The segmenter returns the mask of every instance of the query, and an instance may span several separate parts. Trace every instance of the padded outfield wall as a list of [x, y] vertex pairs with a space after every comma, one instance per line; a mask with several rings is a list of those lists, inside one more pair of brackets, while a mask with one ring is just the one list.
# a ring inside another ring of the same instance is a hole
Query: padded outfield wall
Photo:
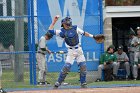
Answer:
[[[102, 10], [102, 0], [38, 0], [37, 3], [37, 8], [38, 26], [38, 39], [47, 32], [47, 30], [53, 19], [55, 15], [60, 15], [60, 17], [54, 28], [55, 29], [61, 29], [61, 21], [64, 17], [69, 16], [72, 18], [73, 25], [78, 25], [79, 28], [83, 29], [83, 30], [95, 35], [98, 34], [103, 33], [103, 29]], [[98, 44], [91, 38], [85, 37], [83, 36], [81, 40], [81, 45], [83, 49], [86, 59], [87, 63], [87, 67], [88, 71], [98, 70], [97, 69], [97, 67], [99, 63], [99, 59], [100, 55], [103, 51], [103, 44]], [[47, 59], [48, 71], [53, 72], [59, 72], [64, 64], [65, 60], [66, 54], [52, 54], [48, 56], [47, 55]], [[63, 39], [59, 38], [61, 37], [54, 36], [53, 39], [48, 42], [48, 48], [52, 51], [56, 52], [61, 50], [66, 51], [67, 51]], [[75, 62], [73, 67], [72, 67], [71, 71], [75, 71], [79, 70], [77, 68], [76, 62]]]

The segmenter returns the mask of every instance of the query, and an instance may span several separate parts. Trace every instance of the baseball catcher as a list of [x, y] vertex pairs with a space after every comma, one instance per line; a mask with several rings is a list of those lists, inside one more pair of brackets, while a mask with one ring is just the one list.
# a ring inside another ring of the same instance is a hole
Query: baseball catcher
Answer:
[[64, 39], [66, 47], [67, 47], [68, 51], [65, 64], [62, 69], [59, 75], [59, 77], [57, 81], [54, 86], [55, 89], [59, 87], [62, 83], [66, 77], [71, 68], [72, 64], [73, 66], [74, 60], [76, 60], [80, 71], [80, 78], [81, 88], [85, 88], [87, 87], [86, 80], [86, 64], [85, 59], [81, 45], [80, 45], [81, 43], [79, 35], [82, 35], [93, 38], [96, 40], [98, 40], [96, 41], [100, 43], [102, 42], [100, 38], [103, 38], [104, 40], [104, 36], [102, 35], [95, 36], [89, 33], [84, 31], [78, 27], [76, 26], [78, 25], [72, 25], [72, 19], [70, 17], [66, 17], [63, 19], [62, 19], [61, 23], [61, 27], [63, 27], [59, 30], [53, 30], [54, 25], [57, 21], [59, 17], [60, 16], [56, 16], [53, 21], [49, 28], [49, 33], [52, 33], [50, 34], [59, 36]]

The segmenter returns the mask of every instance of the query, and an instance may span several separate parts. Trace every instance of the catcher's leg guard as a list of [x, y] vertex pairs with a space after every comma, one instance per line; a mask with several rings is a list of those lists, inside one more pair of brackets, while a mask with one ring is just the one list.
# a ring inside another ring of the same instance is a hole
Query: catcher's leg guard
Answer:
[[61, 84], [64, 80], [70, 70], [71, 66], [71, 64], [70, 63], [66, 63], [63, 67], [62, 71], [60, 73], [58, 80], [59, 83]]
[[78, 66], [80, 67], [80, 79], [81, 85], [84, 83], [86, 83], [86, 62], [80, 62]]

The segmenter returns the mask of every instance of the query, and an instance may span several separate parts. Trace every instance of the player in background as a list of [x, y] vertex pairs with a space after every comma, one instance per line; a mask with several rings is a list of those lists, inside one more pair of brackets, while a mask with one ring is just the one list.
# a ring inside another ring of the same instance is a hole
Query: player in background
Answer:
[[[115, 71], [116, 67], [116, 64], [114, 63], [118, 60], [117, 59], [116, 55], [114, 55], [114, 51], [115, 49], [114, 45], [110, 45], [107, 49], [107, 51], [101, 55], [100, 60], [100, 65], [98, 67], [98, 77], [96, 81], [97, 82], [101, 81], [101, 76], [102, 78], [101, 74], [102, 76], [102, 70], [106, 68], [106, 67], [110, 67], [108, 66], [106, 65], [111, 65], [111, 68], [113, 68], [113, 73], [115, 77], [117, 74], [116, 69]], [[110, 75], [110, 77], [111, 77], [111, 76]]]
[[127, 55], [123, 50], [123, 46], [121, 45], [117, 48], [117, 52], [116, 50], [115, 54], [117, 58], [117, 66], [116, 70], [118, 73], [118, 70], [120, 67], [125, 69], [127, 73], [126, 75], [126, 79], [128, 79], [130, 76], [130, 70], [129, 59]]
[[1, 60], [0, 63], [0, 93], [8, 93], [3, 89], [2, 88], [1, 82], [2, 74], [2, 69]]
[[49, 84], [46, 80], [47, 67], [46, 60], [46, 55], [45, 57], [46, 53], [49, 53], [50, 55], [51, 52], [46, 45], [47, 41], [51, 39], [52, 37], [52, 35], [51, 34], [47, 32], [45, 35], [40, 38], [38, 46], [38, 51], [36, 55], [36, 57], [39, 69], [38, 78], [39, 82], [38, 80], [38, 85], [44, 85]]
[[129, 57], [130, 65], [130, 71], [132, 74], [130, 74], [131, 78], [133, 78], [133, 70], [134, 59], [134, 55], [135, 47], [131, 45], [131, 43], [136, 34], [135, 33], [131, 27], [129, 34], [128, 48]]
[[57, 81], [54, 86], [55, 89], [59, 87], [64, 80], [70, 70], [70, 69], [74, 62], [74, 60], [76, 60], [80, 71], [80, 78], [81, 88], [85, 88], [87, 87], [86, 80], [86, 64], [85, 59], [81, 45], [81, 37], [80, 39], [79, 35], [82, 35], [93, 38], [94, 37], [92, 34], [88, 34], [90, 33], [84, 31], [75, 25], [74, 27], [72, 24], [72, 19], [70, 17], [66, 17], [63, 19], [62, 19], [61, 23], [61, 27], [63, 27], [59, 30], [53, 30], [54, 25], [56, 21], [57, 21], [59, 17], [56, 16], [53, 21], [49, 28], [49, 32], [53, 35], [55, 35], [59, 36], [64, 39], [66, 47], [67, 47], [68, 51], [66, 59], [65, 64], [62, 69], [59, 75], [59, 77]]
[[137, 36], [132, 39], [131, 45], [134, 47], [135, 47], [134, 58], [133, 72], [134, 81], [135, 80], [136, 80], [138, 76], [138, 69], [140, 66], [140, 27], [138, 27], [136, 28], [137, 32]]

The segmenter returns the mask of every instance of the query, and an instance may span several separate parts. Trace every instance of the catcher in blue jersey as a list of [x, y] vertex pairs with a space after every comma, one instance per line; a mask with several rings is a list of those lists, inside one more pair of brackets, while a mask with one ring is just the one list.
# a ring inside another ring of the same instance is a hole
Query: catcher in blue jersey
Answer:
[[82, 35], [93, 38], [99, 43], [102, 43], [104, 40], [104, 35], [99, 35], [95, 36], [84, 31], [75, 25], [76, 26], [72, 25], [72, 19], [70, 17], [66, 17], [63, 19], [62, 19], [61, 23], [61, 27], [63, 27], [59, 30], [53, 30], [53, 28], [59, 17], [60, 16], [56, 16], [53, 21], [49, 28], [48, 32], [52, 34], [52, 35], [56, 35], [59, 36], [64, 39], [66, 47], [67, 47], [68, 51], [66, 59], [65, 64], [62, 69], [59, 75], [59, 77], [57, 81], [54, 86], [55, 89], [57, 89], [61, 84], [63, 82], [67, 75], [70, 70], [70, 69], [74, 62], [74, 60], [76, 60], [79, 68], [80, 70], [80, 78], [81, 88], [85, 88], [87, 87], [86, 80], [86, 72], [87, 68], [86, 67], [86, 63], [85, 59], [81, 45], [81, 40], [80, 42], [81, 38], [80, 39], [79, 35]]

